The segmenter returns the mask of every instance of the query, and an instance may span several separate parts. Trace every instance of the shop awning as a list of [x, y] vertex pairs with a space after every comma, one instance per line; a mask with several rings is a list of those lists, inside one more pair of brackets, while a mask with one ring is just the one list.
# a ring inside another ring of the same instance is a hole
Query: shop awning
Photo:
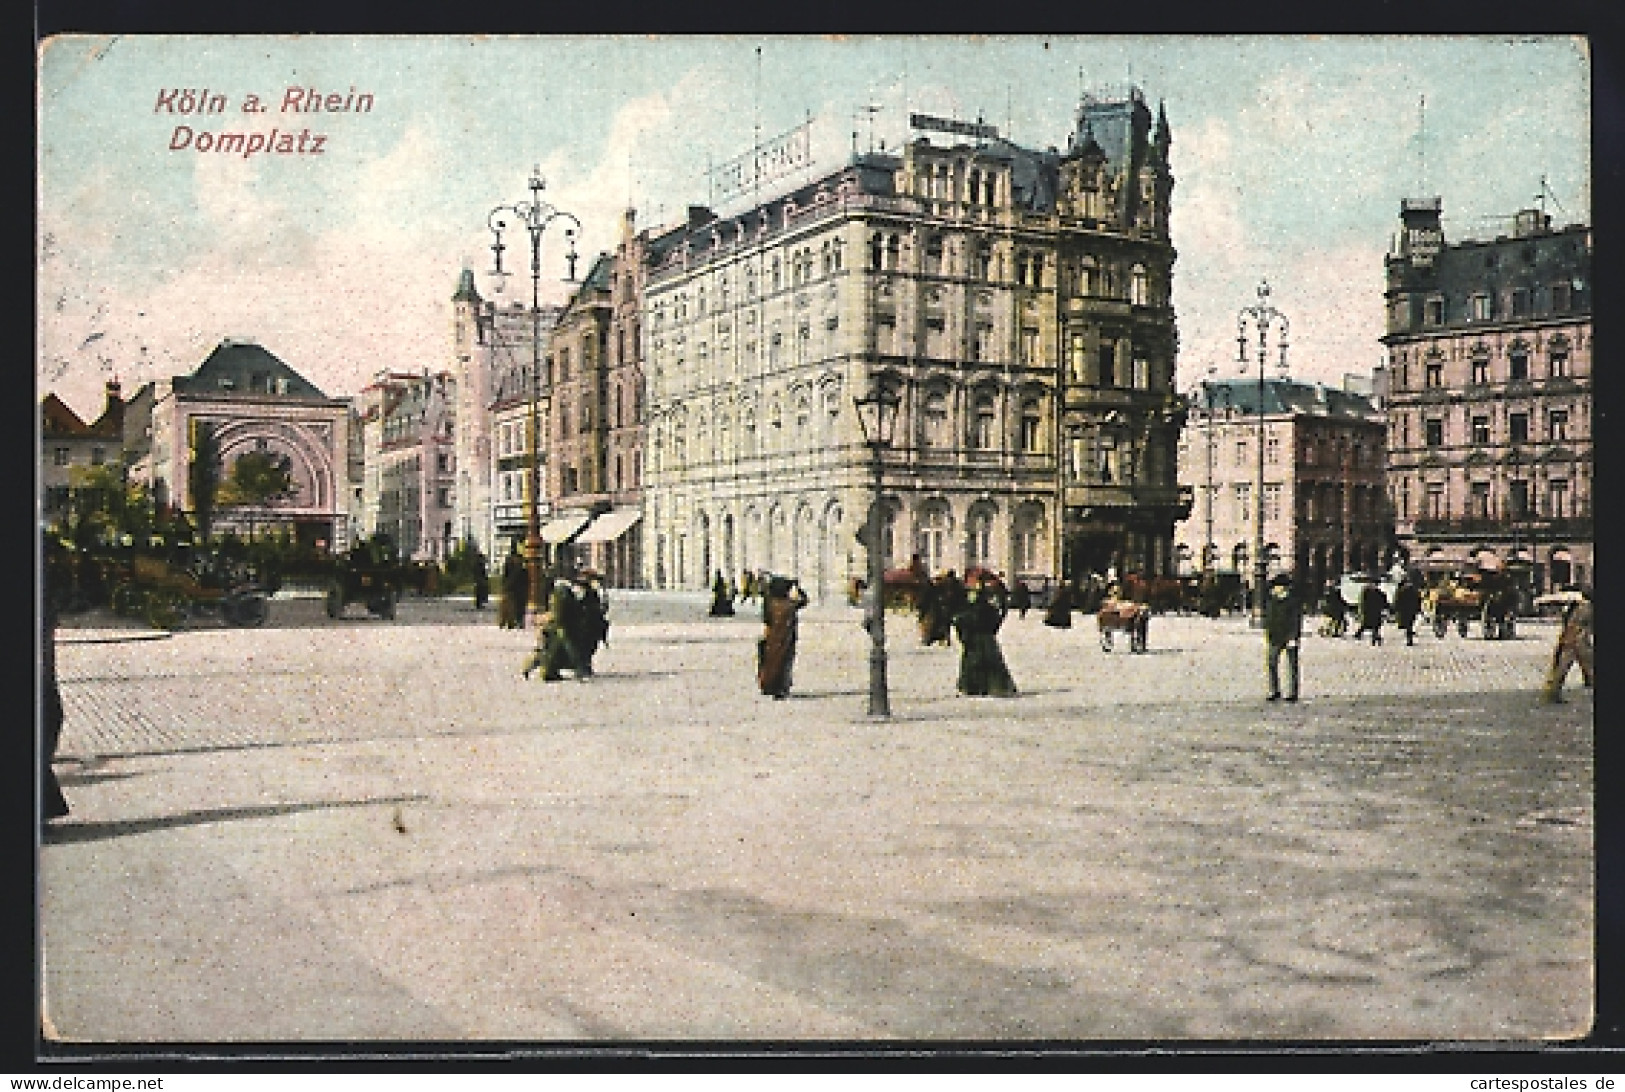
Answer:
[[638, 523], [641, 519], [641, 509], [630, 507], [614, 509], [596, 518], [592, 523], [575, 541], [579, 543], [589, 543], [610, 542], [616, 540]]
[[591, 517], [587, 512], [578, 514], [559, 517], [542, 524], [540, 531], [543, 541], [553, 544], [564, 543], [586, 526]]

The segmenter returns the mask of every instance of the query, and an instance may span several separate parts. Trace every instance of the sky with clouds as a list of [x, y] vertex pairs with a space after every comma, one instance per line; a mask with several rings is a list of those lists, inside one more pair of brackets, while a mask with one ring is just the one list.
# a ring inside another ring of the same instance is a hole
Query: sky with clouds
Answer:
[[[1165, 110], [1173, 133], [1175, 280], [1182, 388], [1207, 374], [1236, 375], [1236, 315], [1267, 278], [1275, 305], [1290, 317], [1292, 373], [1333, 383], [1381, 362], [1383, 262], [1404, 196], [1441, 195], [1447, 239], [1494, 237], [1545, 188], [1554, 224], [1590, 223], [1590, 81], [1586, 42], [1564, 37], [1201, 37], [1005, 38], [82, 36], [48, 40], [38, 65], [38, 385], [93, 418], [107, 378], [134, 385], [192, 371], [223, 337], [255, 339], [331, 395], [351, 395], [382, 369], [439, 370], [449, 363], [450, 299], [461, 268], [490, 269], [488, 214], [495, 205], [525, 200], [530, 169], [540, 166], [551, 202], [583, 221], [582, 255], [611, 247], [629, 202], [643, 225], [675, 221], [688, 205], [710, 202], [707, 168], [811, 117], [815, 167], [785, 185], [840, 167], [857, 145], [895, 148], [908, 137], [908, 111], [987, 121], [1024, 146], [1065, 146], [1080, 93], [1115, 93], [1132, 84]], [[179, 125], [198, 133], [323, 134], [322, 154], [225, 154], [175, 146]], [[305, 113], [280, 110], [288, 88], [374, 96], [370, 112]], [[171, 113], [166, 90], [225, 96], [223, 114]], [[564, 240], [546, 241], [546, 291], [562, 297]], [[514, 236], [507, 265], [524, 270], [528, 245]], [[251, 94], [268, 109], [242, 112]]]

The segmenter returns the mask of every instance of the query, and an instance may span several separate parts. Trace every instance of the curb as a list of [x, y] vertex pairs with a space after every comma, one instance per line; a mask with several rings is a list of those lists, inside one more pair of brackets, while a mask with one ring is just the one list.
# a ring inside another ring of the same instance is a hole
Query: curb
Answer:
[[152, 630], [87, 630], [73, 631], [58, 630], [55, 639], [57, 644], [98, 644], [161, 640], [171, 638], [171, 632]]

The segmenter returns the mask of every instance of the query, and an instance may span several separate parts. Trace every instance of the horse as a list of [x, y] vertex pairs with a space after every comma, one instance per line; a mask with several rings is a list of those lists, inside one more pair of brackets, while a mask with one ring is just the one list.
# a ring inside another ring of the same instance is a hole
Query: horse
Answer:
[[1097, 624], [1103, 651], [1112, 652], [1114, 633], [1120, 631], [1128, 634], [1130, 652], [1139, 653], [1146, 651], [1151, 610], [1147, 604], [1121, 600], [1108, 599], [1102, 602], [1097, 613]]

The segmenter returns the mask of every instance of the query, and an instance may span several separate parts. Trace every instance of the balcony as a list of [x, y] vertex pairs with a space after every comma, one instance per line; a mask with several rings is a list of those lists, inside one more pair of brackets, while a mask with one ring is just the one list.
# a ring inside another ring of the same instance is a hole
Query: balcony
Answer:
[[1420, 518], [1414, 521], [1414, 533], [1418, 538], [1461, 539], [1493, 538], [1498, 539], [1518, 538], [1531, 541], [1567, 539], [1592, 540], [1594, 533], [1594, 522], [1592, 516], [1558, 517], [1531, 516], [1518, 519], [1487, 517]]

